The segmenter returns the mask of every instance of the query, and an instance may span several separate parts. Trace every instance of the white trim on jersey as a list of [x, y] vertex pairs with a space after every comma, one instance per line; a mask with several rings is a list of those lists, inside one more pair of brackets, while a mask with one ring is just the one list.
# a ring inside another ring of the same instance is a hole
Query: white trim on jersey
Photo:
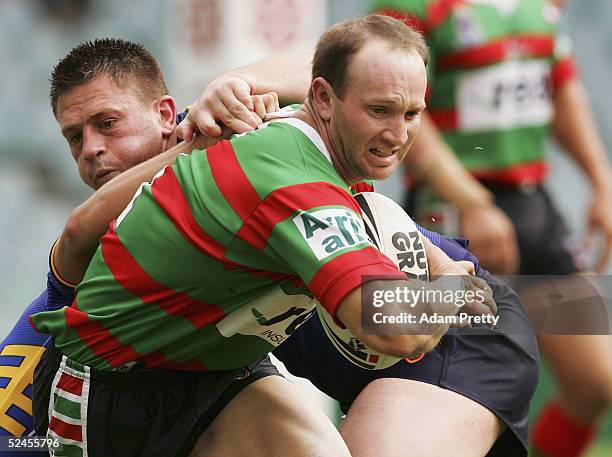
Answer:
[[306, 135], [310, 140], [320, 151], [329, 162], [332, 163], [330, 154], [324, 143], [322, 138], [316, 130], [305, 122], [294, 117], [295, 109], [289, 106], [277, 111], [266, 115], [267, 122], [259, 126], [259, 128], [264, 128], [272, 121], [286, 123], [296, 128]]

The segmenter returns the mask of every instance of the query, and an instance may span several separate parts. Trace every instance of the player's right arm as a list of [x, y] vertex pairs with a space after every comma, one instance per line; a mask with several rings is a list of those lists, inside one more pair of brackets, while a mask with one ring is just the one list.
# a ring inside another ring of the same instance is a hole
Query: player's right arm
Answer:
[[[412, 358], [432, 350], [449, 328], [449, 324], [418, 322], [403, 326], [404, 334], [383, 334], [375, 335], [362, 333], [361, 325], [361, 309], [364, 300], [373, 300], [370, 291], [389, 291], [420, 288], [433, 291], [449, 291], [470, 290], [484, 297], [483, 301], [468, 301], [461, 310], [473, 315], [495, 315], [497, 310], [490, 286], [482, 279], [474, 276], [474, 265], [467, 261], [456, 262], [451, 260], [437, 247], [423, 236], [432, 276], [438, 276], [437, 280], [429, 282], [401, 279], [385, 279], [371, 281], [366, 287], [360, 286], [349, 293], [339, 305], [336, 316], [359, 340], [376, 351], [402, 358]], [[457, 314], [459, 308], [449, 302], [420, 301], [414, 303], [410, 313], [415, 316], [431, 315], [435, 313], [441, 316], [451, 316]], [[386, 314], [398, 315], [407, 308], [405, 302], [385, 302]]]

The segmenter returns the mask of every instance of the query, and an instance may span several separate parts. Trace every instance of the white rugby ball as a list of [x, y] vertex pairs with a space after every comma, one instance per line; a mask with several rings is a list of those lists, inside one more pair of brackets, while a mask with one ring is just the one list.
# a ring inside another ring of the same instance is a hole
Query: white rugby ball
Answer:
[[[370, 192], [363, 192], [354, 196], [361, 209], [367, 235], [374, 246], [393, 261], [408, 277], [427, 281], [429, 277], [427, 259], [421, 234], [412, 220], [404, 210], [391, 199], [381, 194]], [[334, 347], [346, 358], [354, 364], [362, 368], [372, 370], [388, 368], [402, 359], [381, 353], [369, 348], [360, 341], [346, 328], [339, 327], [324, 307], [317, 303], [317, 312], [324, 330]]]

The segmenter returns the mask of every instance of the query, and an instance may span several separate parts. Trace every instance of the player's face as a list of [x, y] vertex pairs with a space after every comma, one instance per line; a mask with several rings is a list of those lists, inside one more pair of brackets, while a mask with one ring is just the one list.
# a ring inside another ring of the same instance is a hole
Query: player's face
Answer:
[[349, 67], [347, 75], [347, 90], [342, 100], [332, 95], [332, 111], [330, 119], [330, 132], [335, 149], [335, 165], [345, 180], [350, 184], [365, 179], [383, 180], [389, 177], [401, 162], [416, 137], [420, 123], [421, 113], [425, 107], [426, 72], [423, 60], [417, 53], [390, 48], [384, 41], [376, 40], [368, 43], [355, 56]]
[[153, 103], [147, 104], [140, 99], [136, 90], [131, 87], [121, 88], [106, 76], [101, 76], [73, 88], [59, 98], [57, 106], [57, 118], [63, 135], [67, 140], [81, 178], [88, 186], [97, 189], [122, 172], [160, 153], [164, 144], [161, 127], [156, 120]]

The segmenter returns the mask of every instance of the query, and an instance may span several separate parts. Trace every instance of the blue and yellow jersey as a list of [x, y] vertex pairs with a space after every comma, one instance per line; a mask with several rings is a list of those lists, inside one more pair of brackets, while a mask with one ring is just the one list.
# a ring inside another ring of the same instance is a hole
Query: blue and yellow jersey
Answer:
[[[30, 315], [44, 310], [61, 308], [68, 305], [72, 302], [74, 294], [73, 289], [59, 282], [50, 272], [48, 276], [47, 289], [42, 293], [28, 306], [11, 332], [0, 345], [0, 436], [22, 436], [31, 433], [33, 428], [32, 411], [32, 384], [34, 370], [43, 355], [50, 340], [50, 336], [36, 332], [29, 323], [28, 319]], [[18, 453], [19, 457], [40, 456], [41, 452], [23, 451]]]

